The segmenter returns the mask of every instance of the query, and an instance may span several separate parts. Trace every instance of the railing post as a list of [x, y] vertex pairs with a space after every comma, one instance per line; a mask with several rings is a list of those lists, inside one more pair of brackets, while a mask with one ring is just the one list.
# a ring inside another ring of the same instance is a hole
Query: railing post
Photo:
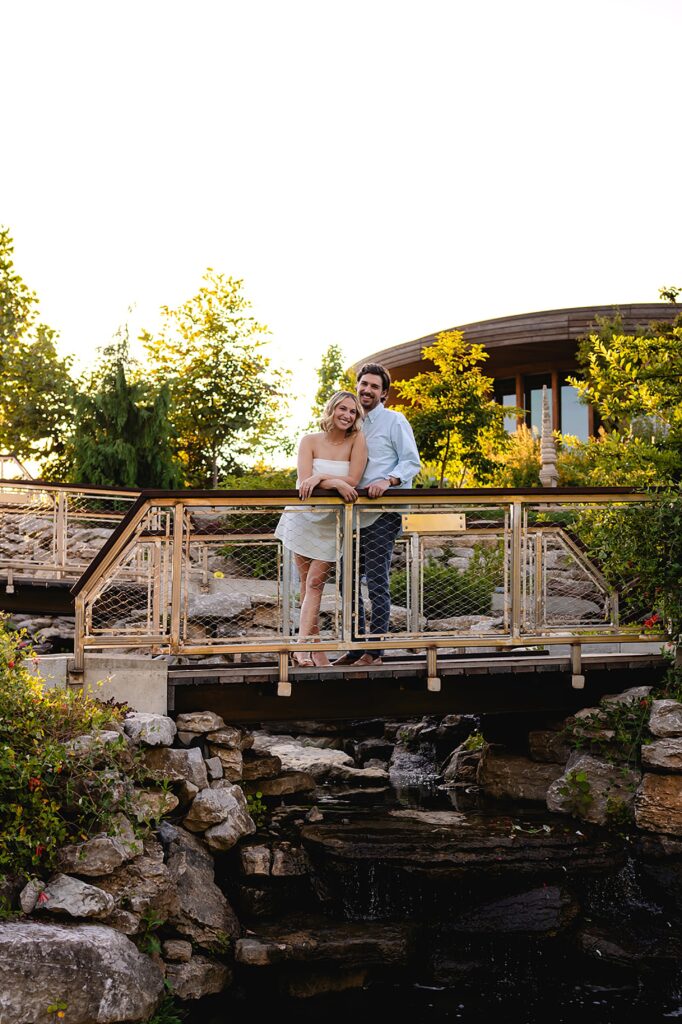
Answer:
[[182, 502], [177, 502], [174, 507], [173, 524], [172, 561], [171, 580], [171, 617], [170, 640], [171, 651], [175, 652], [179, 649], [180, 641], [181, 598], [182, 590], [182, 558], [184, 506]]
[[79, 593], [75, 599], [74, 651], [74, 657], [71, 671], [81, 675], [84, 671], [84, 638], [85, 628], [84, 595]]
[[522, 505], [515, 500], [511, 506], [512, 544], [511, 573], [511, 631], [513, 640], [521, 637], [522, 597]]
[[66, 568], [66, 545], [67, 523], [67, 506], [66, 495], [60, 491], [57, 497], [56, 519], [55, 530], [55, 547], [56, 565], [59, 571], [60, 578]]
[[420, 544], [419, 536], [416, 532], [410, 535], [410, 552], [409, 575], [410, 586], [409, 601], [409, 617], [408, 630], [413, 633], [419, 632], [420, 627], [421, 585]]
[[535, 548], [534, 557], [535, 561], [534, 570], [534, 630], [537, 632], [544, 623], [544, 614], [543, 616], [544, 602], [543, 569], [543, 538], [542, 531], [537, 530], [535, 537]]
[[585, 688], [585, 677], [582, 673], [581, 656], [581, 643], [575, 643], [571, 645], [571, 654], [572, 688], [580, 690]]
[[343, 520], [343, 537], [342, 541], [343, 553], [342, 604], [342, 639], [344, 643], [352, 643], [353, 627], [353, 616], [354, 558], [353, 541], [354, 507], [350, 502], [344, 505]]
[[282, 563], [282, 631], [283, 637], [289, 637], [293, 635], [292, 596], [292, 589], [294, 580], [293, 567], [293, 552], [282, 545], [281, 551]]

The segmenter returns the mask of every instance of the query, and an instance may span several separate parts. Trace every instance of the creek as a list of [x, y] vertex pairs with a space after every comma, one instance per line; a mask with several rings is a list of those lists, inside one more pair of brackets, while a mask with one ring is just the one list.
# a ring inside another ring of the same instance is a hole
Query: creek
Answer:
[[[383, 1014], [394, 1021], [504, 1021], [604, 1024], [634, 1020], [672, 1020], [682, 1016], [682, 943], [679, 928], [682, 905], [682, 844], [589, 826], [531, 803], [501, 804], [485, 799], [472, 782], [443, 787], [439, 746], [428, 737], [420, 744], [392, 746], [390, 779], [383, 785], [325, 780], [314, 792], [281, 797], [249, 843], [260, 850], [278, 845], [304, 852], [307, 868], [286, 870], [279, 876], [246, 874], [235, 850], [218, 859], [217, 876], [245, 930], [243, 956], [237, 956], [232, 986], [219, 995], [186, 1006], [188, 1024], [222, 1024], [238, 1015], [266, 1014], [333, 1023]], [[338, 749], [357, 750], [365, 735], [361, 732], [325, 739]], [[377, 752], [387, 736], [373, 736]], [[385, 727], [395, 745], [396, 729]]]

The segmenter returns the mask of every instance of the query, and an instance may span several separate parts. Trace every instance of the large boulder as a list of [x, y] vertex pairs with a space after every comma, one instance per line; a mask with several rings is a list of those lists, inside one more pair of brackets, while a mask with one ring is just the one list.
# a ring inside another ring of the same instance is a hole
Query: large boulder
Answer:
[[98, 876], [109, 874], [124, 863], [144, 853], [142, 841], [136, 837], [129, 821], [122, 815], [117, 815], [110, 835], [103, 834], [78, 844], [72, 844], [61, 848], [58, 854], [58, 866], [62, 871], [80, 876]]
[[265, 753], [278, 757], [285, 772], [303, 772], [318, 780], [326, 778], [334, 767], [346, 765], [353, 768], [354, 763], [352, 758], [341, 751], [307, 746], [290, 736], [273, 736], [263, 733], [257, 733], [254, 737], [254, 753]]
[[570, 814], [583, 820], [604, 826], [614, 819], [631, 818], [635, 794], [641, 779], [639, 771], [600, 760], [587, 754], [572, 756], [563, 774], [551, 784], [547, 793], [547, 806], [549, 810], [560, 813]]
[[652, 743], [642, 745], [641, 751], [642, 763], [643, 768], [669, 772], [682, 772], [682, 737], [660, 738]]
[[162, 822], [158, 835], [166, 850], [168, 871], [174, 881], [177, 898], [177, 904], [168, 921], [180, 933], [205, 948], [223, 950], [226, 942], [239, 937], [240, 927], [237, 918], [222, 892], [215, 883], [213, 858], [203, 843], [190, 833], [179, 827]]
[[176, 721], [176, 726], [179, 731], [198, 734], [211, 732], [225, 727], [225, 723], [222, 717], [210, 711], [199, 711], [195, 712], [182, 713], [177, 716]]
[[208, 787], [207, 769], [200, 749], [196, 747], [186, 749], [176, 749], [160, 748], [149, 750], [145, 755], [144, 761], [148, 767], [161, 774], [170, 781], [189, 781], [200, 789]]
[[101, 925], [66, 925], [35, 922], [0, 923], [0, 1020], [9, 1024], [53, 1024], [56, 1013], [48, 1008], [58, 1003], [66, 1004], [69, 1024], [112, 1024], [116, 1022], [145, 1020], [153, 1013], [163, 992], [163, 978], [159, 967], [147, 956], [139, 952], [132, 942], [119, 932]]
[[163, 859], [163, 850], [159, 842], [149, 839], [145, 841], [145, 851], [143, 855], [118, 868], [112, 873], [96, 879], [98, 886], [112, 896], [117, 910], [131, 913], [138, 916], [154, 911], [155, 916], [164, 920], [170, 916], [176, 907], [177, 896], [175, 883]]
[[239, 786], [210, 791], [221, 795], [227, 813], [225, 818], [218, 823], [207, 828], [205, 832], [205, 840], [211, 849], [225, 851], [232, 848], [242, 837], [252, 834], [256, 831], [256, 827], [250, 815], [244, 794]]
[[682, 702], [667, 700], [653, 700], [649, 722], [649, 729], [656, 737], [673, 737], [682, 736]]
[[52, 913], [68, 915], [75, 918], [105, 918], [114, 908], [114, 900], [109, 894], [100, 888], [59, 872], [51, 878], [36, 901], [36, 910]]

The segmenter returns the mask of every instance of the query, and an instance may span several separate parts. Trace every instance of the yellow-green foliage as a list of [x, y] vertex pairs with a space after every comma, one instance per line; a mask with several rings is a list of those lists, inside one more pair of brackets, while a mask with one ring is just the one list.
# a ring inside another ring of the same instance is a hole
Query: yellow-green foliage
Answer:
[[[75, 751], [68, 745], [71, 739], [121, 719], [121, 711], [103, 705], [79, 692], [43, 688], [25, 667], [30, 651], [23, 636], [11, 631], [0, 621], [0, 874], [30, 875], [53, 866], [56, 852], [61, 845], [85, 839], [105, 829], [117, 810], [126, 810], [134, 775], [144, 772], [134, 766], [125, 737], [112, 743], [98, 745], [90, 751]], [[111, 781], [115, 775], [129, 789], [121, 801], [119, 792], [114, 798]]]

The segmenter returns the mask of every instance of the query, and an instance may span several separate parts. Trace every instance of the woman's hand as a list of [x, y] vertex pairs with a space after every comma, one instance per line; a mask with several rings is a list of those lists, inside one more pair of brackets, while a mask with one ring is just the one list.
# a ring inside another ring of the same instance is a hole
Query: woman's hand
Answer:
[[334, 488], [338, 491], [344, 502], [351, 503], [356, 501], [358, 497], [357, 489], [350, 484], [340, 479], [333, 481]]
[[299, 497], [303, 500], [309, 498], [313, 491], [320, 483], [323, 478], [319, 475], [313, 474], [300, 482], [298, 486]]

